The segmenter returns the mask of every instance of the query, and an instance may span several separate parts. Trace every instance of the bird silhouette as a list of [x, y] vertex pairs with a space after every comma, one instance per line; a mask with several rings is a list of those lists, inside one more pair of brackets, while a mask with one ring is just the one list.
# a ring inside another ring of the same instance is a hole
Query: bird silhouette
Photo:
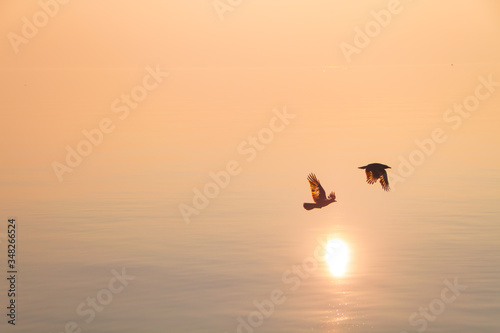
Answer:
[[384, 169], [392, 168], [388, 166], [383, 164], [377, 163], [373, 163], [365, 166], [359, 167], [359, 169], [364, 169], [367, 177], [367, 184], [374, 184], [379, 179], [382, 187], [385, 191], [390, 191], [389, 183], [387, 173]]
[[316, 208], [321, 208], [328, 205], [333, 202], [336, 202], [335, 192], [332, 191], [327, 199], [325, 191], [319, 181], [314, 174], [310, 173], [307, 178], [310, 184], [311, 193], [314, 201], [314, 203], [304, 203], [303, 206], [306, 210], [310, 210]]

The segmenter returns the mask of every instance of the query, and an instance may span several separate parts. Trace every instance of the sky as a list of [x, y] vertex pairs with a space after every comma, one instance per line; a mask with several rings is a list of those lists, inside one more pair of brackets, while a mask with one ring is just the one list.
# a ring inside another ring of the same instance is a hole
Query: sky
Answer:
[[[219, 68], [311, 66], [347, 65], [339, 46], [343, 42], [353, 44], [355, 26], [362, 29], [380, 13], [394, 7], [387, 24], [360, 54], [352, 56], [353, 65], [404, 64], [495, 63], [500, 47], [493, 41], [498, 28], [497, 14], [499, 4], [495, 1], [457, 1], [452, 6], [441, 0], [432, 4], [420, 1], [370, 1], [363, 4], [363, 11], [358, 4], [350, 4], [345, 1], [318, 1], [305, 6], [301, 1], [242, 2], [219, 15], [214, 6], [215, 1], [146, 1], [138, 5], [136, 1], [70, 1], [60, 6], [28, 43], [19, 45], [17, 53], [13, 51], [8, 39], [3, 38], [2, 68], [86, 68], [119, 68], [142, 67], [141, 63], [159, 63], [168, 68]], [[2, 3], [2, 24], [6, 32], [21, 33], [22, 17], [30, 18], [41, 9], [37, 1], [7, 2]]]
[[[47, 150], [61, 140], [71, 142], [82, 126], [78, 118], [87, 119], [90, 127], [93, 115], [109, 112], [111, 102], [142, 79], [146, 67], [158, 68], [170, 74], [161, 87], [164, 108], [182, 106], [185, 114], [197, 118], [222, 110], [245, 107], [268, 108], [273, 105], [296, 103], [292, 98], [316, 100], [348, 94], [391, 96], [417, 98], [424, 78], [433, 71], [419, 66], [440, 65], [460, 66], [473, 65], [496, 69], [500, 53], [498, 12], [500, 8], [497, 1], [456, 1], [451, 7], [448, 2], [398, 1], [369, 1], [361, 6], [343, 1], [319, 1], [306, 5], [299, 1], [240, 1], [226, 7], [215, 1], [114, 1], [90, 1], [46, 2], [51, 15], [44, 14], [41, 1], [3, 1], [1, 15], [2, 29], [5, 33], [0, 55], [2, 73], [1, 88], [4, 93], [3, 132], [15, 145], [2, 142], [2, 150], [18, 155], [29, 143], [44, 145]], [[317, 73], [331, 74], [341, 69], [355, 69], [363, 66], [384, 71], [366, 71], [361, 79], [367, 88], [356, 92], [355, 87], [361, 83], [355, 75], [344, 75], [349, 85], [331, 87], [331, 81], [318, 86], [311, 85]], [[451, 92], [467, 93], [475, 83], [467, 85], [450, 77], [439, 76], [425, 84], [425, 88]], [[41, 20], [33, 33], [22, 18]], [[359, 31], [365, 31], [374, 26], [372, 36], [360, 37]], [[160, 98], [153, 90], [145, 103]], [[399, 66], [417, 66], [415, 71], [404, 71]], [[224, 117], [206, 117], [215, 122], [223, 122]], [[382, 84], [382, 76], [386, 76], [392, 83]], [[62, 129], [57, 120], [68, 121]], [[409, 77], [403, 86], [396, 82]], [[10, 168], [15, 168], [15, 162], [7, 162]], [[378, 17], [382, 25], [373, 24]]]

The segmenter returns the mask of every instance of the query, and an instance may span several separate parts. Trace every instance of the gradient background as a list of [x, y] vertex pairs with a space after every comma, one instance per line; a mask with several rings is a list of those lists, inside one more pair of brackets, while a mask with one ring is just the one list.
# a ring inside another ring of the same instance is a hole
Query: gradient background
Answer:
[[[9, 33], [22, 35], [23, 17], [31, 21], [42, 10], [38, 1], [0, 1], [0, 85], [1, 97], [0, 232], [2, 277], [7, 275], [7, 218], [17, 218], [18, 264], [17, 326], [8, 325], [5, 314], [8, 303], [6, 278], [0, 284], [1, 331], [23, 332], [64, 332], [66, 323], [73, 321], [84, 332], [415, 332], [423, 326], [410, 324], [409, 317], [440, 297], [445, 281], [456, 279], [468, 288], [432, 321], [427, 321], [425, 332], [500, 332], [499, 152], [500, 86], [459, 124], [445, 120], [446, 111], [475, 93], [480, 76], [500, 83], [500, 1], [493, 0], [429, 1], [400, 1], [400, 10], [360, 52], [346, 59], [339, 46], [343, 43], [354, 44], [356, 26], [363, 30], [390, 1], [328, 1], [257, 0], [236, 2], [220, 19], [211, 0], [87, 0], [52, 6], [53, 15], [16, 51], [9, 40]], [[296, 287], [282, 276], [312, 256], [321, 242], [339, 237], [350, 247], [346, 275], [334, 278], [323, 261]], [[242, 171], [186, 225], [178, 207], [182, 204], [192, 205], [194, 191], [213, 181], [208, 173], [223, 170], [232, 159], [238, 162]], [[53, 162], [65, 163], [67, 145], [75, 149], [85, 138], [81, 131], [96, 129], [103, 118], [110, 118], [115, 127], [60, 183], [52, 166]], [[169, 75], [123, 120], [113, 110], [112, 103], [141, 83], [148, 70], [158, 67]], [[135, 278], [90, 320], [76, 312], [79, 305], [108, 287], [113, 272], [123, 270]], [[269, 126], [275, 110], [285, 110], [296, 117], [249, 161], [237, 148]], [[238, 318], [246, 319], [256, 309], [253, 303], [265, 301], [276, 288], [287, 297], [260, 326], [250, 329], [238, 328]], [[306, 175], [314, 171], [327, 191], [336, 191], [338, 202], [320, 210], [304, 211], [302, 202], [312, 202]], [[428, 140], [436, 127], [443, 130], [447, 138], [409, 172], [403, 165], [419, 149], [415, 141]], [[392, 192], [383, 192], [379, 184], [366, 185], [364, 172], [356, 167], [373, 162], [387, 163]]]

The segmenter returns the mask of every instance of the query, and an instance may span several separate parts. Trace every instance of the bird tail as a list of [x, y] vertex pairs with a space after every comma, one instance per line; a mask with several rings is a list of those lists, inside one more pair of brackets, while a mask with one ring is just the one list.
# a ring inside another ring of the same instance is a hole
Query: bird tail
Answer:
[[316, 207], [316, 204], [310, 203], [304, 203], [303, 206], [306, 210], [310, 210]]

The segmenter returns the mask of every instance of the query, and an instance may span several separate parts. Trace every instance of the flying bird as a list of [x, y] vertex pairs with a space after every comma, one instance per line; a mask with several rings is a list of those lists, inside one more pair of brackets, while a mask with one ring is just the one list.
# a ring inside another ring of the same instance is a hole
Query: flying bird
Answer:
[[367, 184], [374, 184], [379, 179], [382, 187], [385, 191], [390, 191], [389, 183], [387, 173], [385, 169], [392, 168], [388, 166], [383, 164], [377, 163], [373, 163], [365, 166], [359, 167], [359, 169], [364, 169], [367, 177]]
[[314, 174], [310, 173], [307, 178], [310, 184], [311, 193], [314, 201], [314, 203], [304, 203], [303, 206], [306, 210], [310, 210], [314, 208], [321, 208], [328, 205], [333, 202], [336, 202], [335, 192], [332, 191], [327, 199], [325, 191], [319, 181]]

